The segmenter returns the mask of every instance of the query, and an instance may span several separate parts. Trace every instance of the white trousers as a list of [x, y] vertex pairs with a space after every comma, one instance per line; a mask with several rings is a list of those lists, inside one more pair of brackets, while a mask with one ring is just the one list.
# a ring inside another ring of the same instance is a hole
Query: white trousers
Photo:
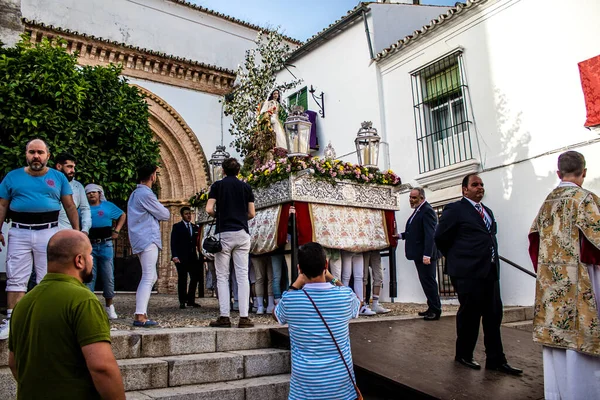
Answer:
[[356, 295], [361, 302], [364, 300], [363, 295], [363, 282], [364, 266], [363, 253], [356, 253], [345, 251], [341, 251], [342, 269], [342, 282], [345, 286], [349, 285], [352, 274], [354, 278], [354, 291]]
[[156, 244], [153, 243], [142, 252], [138, 254], [142, 269], [142, 276], [136, 292], [136, 309], [135, 314], [143, 315], [147, 314], [147, 310], [152, 288], [157, 280], [157, 263], [159, 250]]
[[219, 295], [220, 315], [226, 317], [230, 317], [230, 289], [229, 285], [230, 265], [230, 260], [233, 259], [235, 274], [238, 290], [238, 296], [239, 312], [241, 317], [248, 317], [250, 286], [248, 278], [249, 251], [250, 249], [250, 235], [243, 230], [232, 232], [222, 232], [220, 236], [222, 247], [222, 251], [215, 254], [215, 266], [217, 278], [217, 283]]
[[58, 227], [40, 230], [30, 230], [11, 227], [8, 232], [7, 243], [7, 256], [6, 265], [7, 281], [6, 292], [27, 292], [27, 284], [31, 275], [33, 266], [35, 266], [36, 276], [36, 283], [39, 283], [47, 273], [47, 245], [51, 237], [58, 231]]
[[600, 399], [600, 358], [570, 350], [553, 348], [544, 346], [543, 351], [544, 387], [545, 400], [583, 400]]

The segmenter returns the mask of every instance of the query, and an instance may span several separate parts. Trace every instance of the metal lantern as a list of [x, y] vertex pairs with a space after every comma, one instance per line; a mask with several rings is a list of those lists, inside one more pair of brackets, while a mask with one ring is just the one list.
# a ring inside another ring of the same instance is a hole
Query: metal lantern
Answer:
[[356, 149], [358, 157], [358, 163], [367, 167], [378, 167], [378, 162], [380, 137], [377, 133], [376, 129], [372, 127], [372, 121], [366, 121], [361, 124], [361, 128], [358, 132], [355, 141]]
[[292, 107], [292, 111], [284, 123], [285, 127], [288, 153], [288, 157], [308, 157], [310, 150], [310, 139], [311, 127], [312, 125], [309, 120], [308, 115], [304, 113], [304, 107], [296, 105]]
[[211, 166], [211, 171], [212, 181], [214, 182], [223, 178], [223, 174], [222, 165], [225, 159], [229, 158], [230, 154], [225, 151], [226, 147], [222, 145], [218, 145], [215, 152], [211, 155], [211, 159], [208, 161]]

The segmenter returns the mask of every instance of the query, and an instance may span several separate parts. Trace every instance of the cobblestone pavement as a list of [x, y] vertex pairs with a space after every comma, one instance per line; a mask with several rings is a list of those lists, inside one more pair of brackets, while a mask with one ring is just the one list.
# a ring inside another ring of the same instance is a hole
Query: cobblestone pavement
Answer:
[[[158, 322], [163, 328], [208, 326], [210, 321], [219, 315], [217, 298], [208, 297], [195, 299], [201, 308], [192, 308], [180, 309], [177, 295], [151, 294], [148, 310], [148, 317]], [[115, 309], [120, 319], [111, 321], [112, 330], [123, 329], [134, 329], [132, 325], [135, 308], [135, 293], [127, 294], [116, 294], [114, 301]], [[425, 309], [426, 305], [414, 303], [382, 303], [385, 307], [391, 310], [388, 314], [369, 317], [360, 317], [360, 319], [372, 319], [390, 316], [404, 316], [415, 315]], [[271, 315], [258, 315], [250, 313], [250, 317], [255, 324], [266, 325], [278, 325]], [[456, 312], [459, 307], [455, 305], [443, 305], [443, 312]], [[231, 311], [232, 322], [236, 323], [239, 313]], [[104, 299], [99, 295], [99, 300], [104, 304]]]

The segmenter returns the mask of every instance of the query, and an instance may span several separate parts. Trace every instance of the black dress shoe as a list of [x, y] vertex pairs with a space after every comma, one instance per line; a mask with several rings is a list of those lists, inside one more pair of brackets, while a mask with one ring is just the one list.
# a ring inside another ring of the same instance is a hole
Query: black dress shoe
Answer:
[[486, 369], [489, 370], [494, 370], [500, 372], [501, 372], [512, 375], [520, 375], [523, 373], [523, 369], [515, 368], [511, 366], [507, 363], [504, 363], [500, 365], [494, 365], [490, 366], [486, 364]]
[[425, 310], [427, 311], [418, 312], [418, 315], [423, 317], [431, 312], [429, 310]]
[[480, 370], [481, 366], [478, 362], [471, 358], [471, 359], [462, 358], [456, 357], [455, 360], [456, 361], [461, 364], [465, 366], [476, 370]]
[[426, 314], [423, 319], [427, 321], [432, 321], [441, 319], [440, 318], [440, 314], [434, 313], [435, 312], [431, 312], [427, 314]]
[[186, 307], [185, 303], [180, 303], [179, 309], [180, 308], [181, 309], [185, 309]]
[[196, 308], [200, 308], [201, 306], [200, 304], [193, 302], [195, 303], [187, 303], [187, 306], [190, 307]]

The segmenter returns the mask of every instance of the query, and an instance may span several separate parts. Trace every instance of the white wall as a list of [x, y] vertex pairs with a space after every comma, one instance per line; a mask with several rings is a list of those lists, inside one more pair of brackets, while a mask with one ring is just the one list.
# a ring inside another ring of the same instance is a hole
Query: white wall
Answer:
[[188, 7], [163, 0], [22, 0], [22, 13], [25, 18], [127, 44], [230, 69], [236, 69], [238, 64], [242, 62], [245, 50], [253, 46], [257, 31], [193, 9]]
[[429, 23], [450, 8], [437, 6], [415, 5], [410, 1], [405, 4], [370, 4], [369, 7], [373, 22], [370, 27], [373, 40], [373, 46], [375, 54], [380, 52], [387, 47], [408, 35], [410, 35], [416, 30]]
[[[212, 153], [216, 150], [216, 146], [220, 144], [221, 138], [221, 109], [220, 96], [180, 88], [158, 83], [136, 79], [129, 79], [130, 83], [139, 85], [149, 90], [163, 99], [182, 116], [185, 121], [196, 135], [204, 151], [206, 158], [210, 159]], [[231, 123], [231, 117], [223, 117], [223, 128], [224, 138], [223, 143], [232, 157], [239, 157], [235, 150], [229, 146], [232, 141], [232, 137], [228, 130]]]
[[[468, 17], [437, 30], [380, 63], [384, 95], [385, 122], [392, 153], [392, 167], [405, 181], [414, 183], [419, 174], [417, 160], [410, 72], [459, 47], [463, 48], [467, 83], [472, 103], [467, 105], [474, 115], [471, 137], [475, 141], [474, 154], [480, 159], [484, 171], [481, 175], [487, 188], [484, 202], [492, 208], [498, 221], [500, 254], [532, 270], [527, 251], [527, 236], [530, 225], [547, 193], [559, 182], [554, 172], [559, 152], [543, 157], [529, 159], [572, 144], [597, 139], [598, 135], [584, 128], [585, 109], [577, 63], [600, 54], [595, 38], [600, 35], [600, 26], [596, 22], [600, 9], [600, 3], [592, 0], [575, 0], [569, 3], [559, 0], [492, 0], [468, 13]], [[534, 280], [504, 263], [502, 270], [502, 294], [505, 304], [531, 305], [534, 298]], [[594, 158], [600, 148], [598, 144], [574, 149], [585, 154], [588, 161], [588, 178], [584, 187], [600, 190], [600, 166]], [[400, 300], [408, 301], [421, 292], [414, 280], [402, 278], [415, 267], [399, 257]], [[397, 214], [400, 227], [410, 211], [406, 208]], [[428, 191], [428, 197], [441, 200], [444, 196]], [[501, 165], [526, 160], [507, 167]], [[400, 201], [408, 203], [407, 194]], [[451, 189], [458, 195], [460, 188]], [[550, 23], [561, 20], [561, 24]]]
[[[285, 99], [303, 86], [313, 86], [317, 95], [323, 90], [325, 101], [325, 118], [317, 117], [317, 130], [321, 152], [330, 140], [336, 150], [338, 157], [355, 150], [354, 139], [363, 121], [372, 121], [375, 128], [380, 129], [379, 109], [377, 100], [375, 65], [370, 64], [369, 53], [363, 21], [359, 19], [349, 29], [292, 63], [296, 68], [289, 68], [293, 74], [304, 81], [298, 88], [282, 94]], [[278, 76], [278, 81], [288, 81], [292, 78], [288, 71], [282, 71]], [[309, 110], [319, 111], [309, 92]], [[357, 162], [354, 154], [344, 158], [345, 161]]]

